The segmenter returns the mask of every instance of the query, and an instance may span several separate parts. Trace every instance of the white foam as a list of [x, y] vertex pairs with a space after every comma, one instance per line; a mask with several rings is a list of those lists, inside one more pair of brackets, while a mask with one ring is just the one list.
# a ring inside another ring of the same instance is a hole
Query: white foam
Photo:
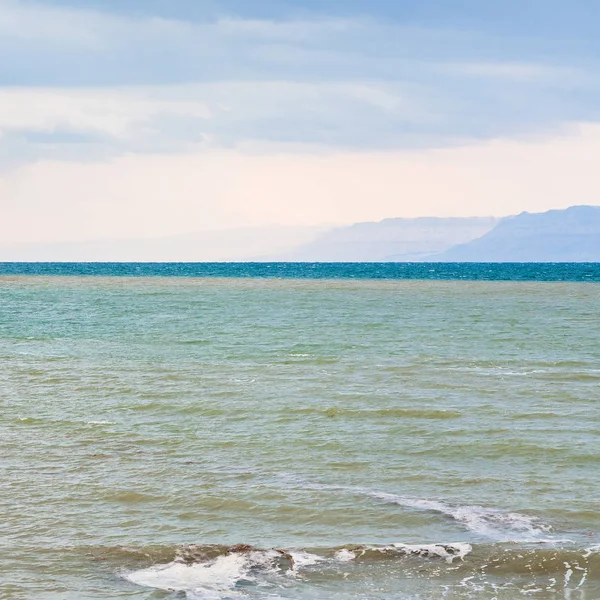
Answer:
[[513, 512], [504, 512], [497, 509], [491, 509], [478, 506], [465, 506], [454, 509], [451, 514], [456, 520], [464, 524], [473, 531], [491, 538], [501, 541], [541, 541], [540, 538], [546, 536], [552, 528], [533, 517]]
[[543, 523], [537, 518], [514, 512], [507, 512], [497, 509], [473, 505], [461, 506], [455, 506], [436, 500], [413, 498], [380, 492], [373, 492], [369, 495], [385, 501], [408, 507], [438, 512], [454, 519], [462, 524], [472, 531], [497, 541], [553, 541], [546, 539], [540, 539], [551, 531], [551, 527]]
[[570, 565], [568, 562], [564, 562], [565, 569], [566, 569], [564, 577], [564, 588], [568, 587], [571, 577], [573, 574], [573, 570], [572, 570]]
[[294, 563], [294, 570], [310, 566], [326, 561], [327, 559], [321, 556], [307, 552], [303, 551], [290, 551], [289, 554], [292, 558]]
[[235, 588], [240, 581], [254, 581], [254, 577], [249, 573], [253, 567], [271, 568], [274, 553], [254, 552], [247, 553], [234, 553], [218, 557], [214, 560], [206, 563], [187, 564], [175, 561], [164, 565], [156, 565], [149, 568], [133, 572], [126, 576], [128, 580], [138, 585], [169, 591], [185, 592], [189, 597], [205, 600], [218, 600], [224, 597], [231, 597], [237, 594]]
[[472, 546], [467, 543], [437, 544], [413, 545], [399, 543], [395, 543], [391, 546], [395, 549], [408, 555], [418, 555], [424, 557], [438, 557], [443, 559], [448, 563], [452, 563], [455, 558], [462, 560], [466, 556], [472, 552]]
[[342, 549], [338, 551], [337, 551], [335, 555], [335, 557], [338, 561], [345, 562], [349, 562], [355, 559], [357, 555], [353, 552], [347, 549]]
[[587, 548], [585, 554], [582, 556], [585, 558], [589, 558], [592, 554], [596, 554], [600, 553], [600, 544], [596, 545], [594, 545]]

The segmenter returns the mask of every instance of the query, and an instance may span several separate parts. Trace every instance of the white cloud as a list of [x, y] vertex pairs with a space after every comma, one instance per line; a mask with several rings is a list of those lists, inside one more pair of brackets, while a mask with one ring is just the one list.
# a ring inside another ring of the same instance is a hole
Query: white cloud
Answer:
[[63, 136], [78, 134], [88, 138], [80, 149], [79, 158], [85, 158], [86, 151], [92, 159], [100, 148], [104, 156], [141, 152], [190, 152], [194, 146], [198, 149], [246, 146], [250, 143], [295, 143], [336, 147], [356, 139], [364, 143], [377, 139], [383, 144], [402, 123], [423, 124], [429, 120], [425, 101], [416, 102], [416, 91], [406, 92], [400, 87], [380, 82], [354, 82], [312, 83], [276, 81], [262, 83], [235, 81], [186, 85], [107, 88], [0, 88], [0, 151], [13, 163], [20, 158], [29, 161], [47, 157], [62, 158], [73, 155], [69, 144], [61, 148], [53, 144]]
[[462, 76], [482, 78], [499, 79], [533, 83], [553, 83], [562, 85], [569, 84], [580, 84], [589, 83], [590, 79], [582, 69], [526, 62], [460, 62], [441, 64], [439, 69], [448, 73]]
[[324, 40], [331, 39], [331, 35], [351, 33], [363, 24], [363, 20], [357, 19], [324, 18], [287, 20], [245, 19], [227, 17], [194, 22], [150, 16], [135, 17], [84, 9], [66, 8], [19, 0], [0, 0], [0, 34], [9, 38], [20, 38], [30, 40], [49, 41], [53, 43], [79, 45], [84, 49], [96, 50], [107, 47], [108, 42], [115, 41], [162, 39], [166, 44], [187, 42], [197, 47], [205, 47], [207, 41], [215, 42], [219, 37], [223, 43], [246, 41], [283, 42], [287, 44], [302, 43], [320, 38]]
[[0, 147], [0, 168], [41, 159], [79, 157], [90, 160], [133, 153], [166, 152], [188, 153], [203, 147], [230, 148], [286, 143], [324, 148], [383, 149], [449, 145], [465, 138], [489, 138], [527, 130], [552, 128], [566, 121], [599, 119], [596, 78], [580, 69], [514, 57], [520, 52], [506, 40], [489, 42], [483, 33], [409, 26], [367, 18], [318, 17], [313, 19], [263, 20], [226, 17], [189, 21], [66, 8], [28, 1], [0, 0], [0, 53], [11, 58], [0, 65]]
[[11, 130], [56, 131], [65, 130], [99, 134], [123, 139], [133, 134], [137, 128], [159, 116], [171, 115], [205, 119], [210, 118], [210, 111], [206, 105], [201, 102], [182, 97], [162, 98], [152, 94], [150, 90], [138, 89], [88, 90], [56, 88], [50, 89], [20, 88], [22, 89], [0, 89], [0, 133], [5, 133]]
[[222, 18], [215, 22], [214, 28], [225, 35], [250, 37], [261, 40], [276, 41], [283, 41], [287, 43], [307, 41], [316, 37], [328, 36], [338, 33], [346, 33], [361, 26], [363, 21], [356, 19], [325, 18], [310, 20], [301, 20], [282, 21], [247, 19]]
[[6, 242], [154, 236], [201, 230], [279, 223], [290, 226], [353, 222], [399, 216], [437, 215], [442, 216], [507, 215], [525, 210], [538, 211], [578, 204], [598, 204], [600, 193], [596, 158], [600, 153], [600, 125], [581, 124], [560, 135], [542, 139], [506, 139], [430, 151], [295, 153], [274, 152], [253, 156], [235, 150], [176, 155], [127, 156], [103, 163], [88, 164], [45, 161], [0, 174], [0, 237]]
[[38, 40], [67, 45], [76, 45], [83, 48], [94, 49], [101, 46], [103, 34], [119, 22], [115, 18], [94, 12], [80, 10], [66, 9], [18, 0], [0, 0], [0, 35], [6, 38], [24, 39], [29, 41]]
[[[96, 79], [121, 83], [123, 74], [118, 67], [127, 69], [130, 80], [139, 81], [139, 76], [147, 83], [230, 80], [235, 78], [269, 80], [276, 78], [291, 80], [316, 80], [382, 78], [400, 81], [422, 72], [431, 76], [443, 70], [447, 73], [487, 78], [492, 77], [519, 80], [555, 79], [562, 74], [575, 73], [577, 69], [524, 58], [517, 42], [474, 31], [418, 27], [366, 17], [342, 18], [333, 15], [275, 20], [226, 17], [189, 21], [148, 16], [138, 17], [95, 10], [67, 8], [20, 0], [0, 0], [0, 37], [5, 48], [10, 49], [15, 66], [23, 60], [26, 72], [30, 70], [34, 61], [44, 66], [48, 76], [77, 83], [88, 80], [85, 67], [93, 67]], [[10, 41], [26, 40], [27, 44], [10, 47]], [[73, 54], [66, 56], [63, 52], [65, 45]], [[485, 55], [485, 61], [474, 58]]]

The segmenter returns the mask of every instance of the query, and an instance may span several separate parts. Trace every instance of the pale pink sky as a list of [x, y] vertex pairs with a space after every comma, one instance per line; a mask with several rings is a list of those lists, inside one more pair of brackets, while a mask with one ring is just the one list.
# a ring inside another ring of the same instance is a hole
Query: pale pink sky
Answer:
[[165, 236], [190, 232], [270, 226], [307, 227], [379, 220], [390, 217], [503, 215], [600, 202], [600, 186], [596, 162], [600, 154], [599, 9], [590, 3], [578, 10], [559, 0], [532, 0], [523, 11], [523, 0], [476, 2], [373, 0], [318, 2], [314, 0], [176, 0], [0, 0], [0, 34], [3, 54], [11, 60], [0, 61], [0, 243], [68, 241]]
[[597, 158], [600, 154], [600, 124], [577, 124], [540, 138], [501, 139], [436, 150], [404, 151], [312, 151], [284, 148], [238, 150], [214, 150], [191, 154], [135, 155], [116, 158], [104, 162], [40, 161], [0, 172], [0, 236], [4, 242], [74, 240], [120, 237], [158, 236], [189, 232], [275, 224], [292, 226], [344, 224], [390, 217], [507, 215], [524, 211], [537, 212], [576, 204], [600, 204], [600, 181]]

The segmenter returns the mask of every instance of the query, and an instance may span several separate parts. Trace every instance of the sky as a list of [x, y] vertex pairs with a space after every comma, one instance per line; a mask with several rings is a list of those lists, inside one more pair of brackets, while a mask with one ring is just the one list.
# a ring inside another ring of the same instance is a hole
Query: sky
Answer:
[[302, 227], [336, 225], [391, 217], [504, 215], [600, 202], [600, 4], [593, 0], [504, 0], [498, 3], [475, 0], [17, 0], [0, 0], [0, 239], [4, 242], [76, 241], [118, 237], [156, 237], [199, 231], [271, 226]]

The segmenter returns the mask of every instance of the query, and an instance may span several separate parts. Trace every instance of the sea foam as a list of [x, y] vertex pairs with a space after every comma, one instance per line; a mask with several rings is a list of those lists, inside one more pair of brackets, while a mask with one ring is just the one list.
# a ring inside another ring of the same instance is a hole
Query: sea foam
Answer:
[[437, 512], [452, 518], [473, 532], [497, 541], [517, 541], [521, 542], [554, 541], [547, 538], [551, 530], [551, 526], [534, 517], [515, 512], [509, 512], [494, 508], [490, 508], [474, 505], [457, 506], [437, 500], [405, 497], [394, 494], [382, 492], [372, 492], [368, 494], [383, 501], [411, 508]]
[[213, 560], [205, 563], [186, 564], [179, 561], [174, 561], [164, 565], [157, 565], [130, 573], [125, 577], [130, 581], [138, 585], [169, 591], [185, 592], [189, 597], [201, 600], [219, 600], [219, 598], [237, 596], [238, 592], [235, 588], [243, 581], [252, 582], [256, 580], [252, 570], [274, 570], [273, 559], [277, 556], [276, 552], [257, 552], [233, 553], [220, 556]]

